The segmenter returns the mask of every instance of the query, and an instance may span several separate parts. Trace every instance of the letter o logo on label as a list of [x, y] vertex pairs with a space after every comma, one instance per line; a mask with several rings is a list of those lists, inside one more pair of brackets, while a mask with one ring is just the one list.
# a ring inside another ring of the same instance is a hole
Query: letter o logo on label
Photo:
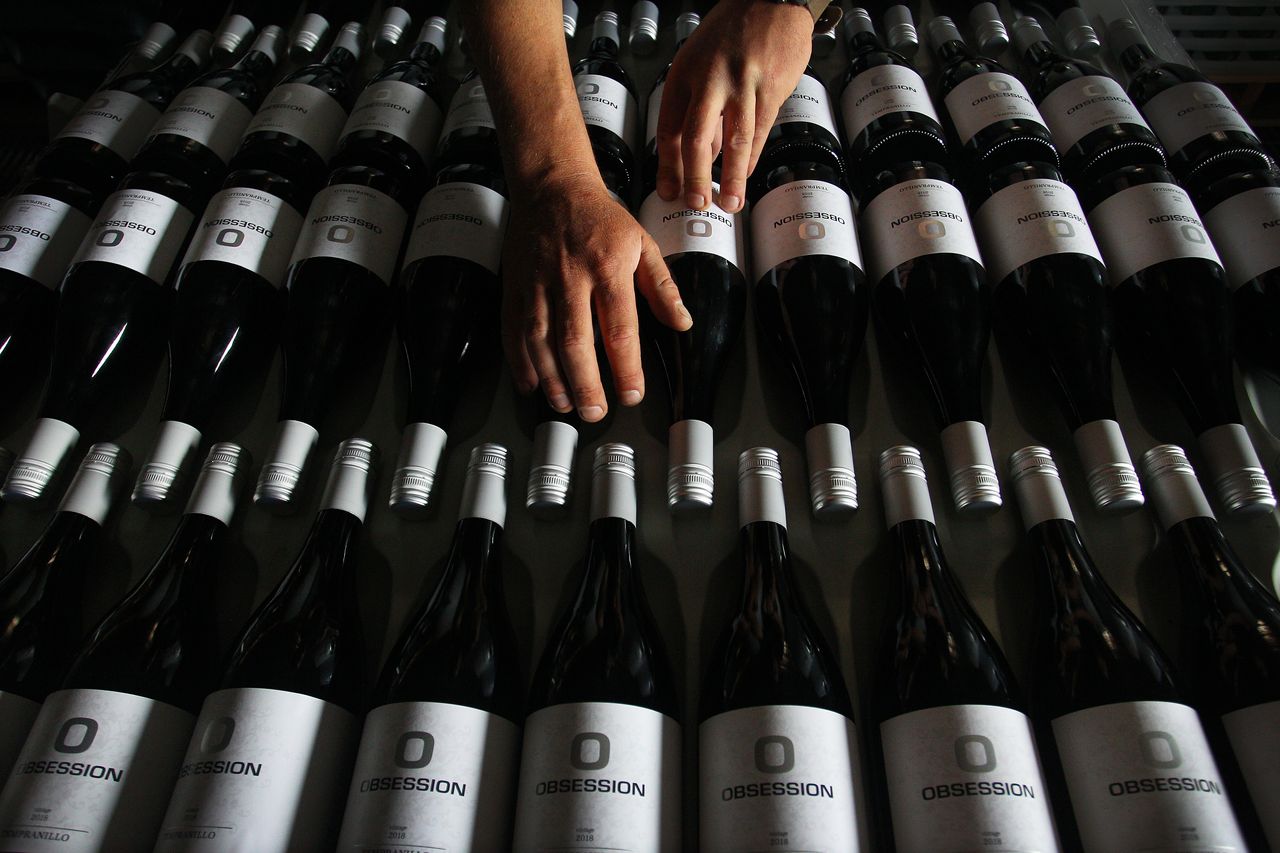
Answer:
[[467, 94], [467, 97], [472, 100], [485, 101], [487, 100], [484, 88], [482, 83], [478, 83], [470, 89]]
[[823, 239], [826, 235], [825, 226], [821, 223], [815, 222], [801, 223], [799, 230], [799, 236], [801, 240], [818, 240]]
[[383, 87], [371, 93], [372, 100], [389, 100], [392, 96], [392, 91], [390, 87]]
[[1193, 94], [1194, 100], [1204, 103], [1208, 103], [1215, 102], [1219, 100], [1217, 92], [1213, 90], [1197, 89]]
[[349, 244], [354, 240], [355, 232], [349, 227], [345, 225], [332, 225], [326, 236], [327, 241], [343, 244]]
[[755, 767], [761, 773], [780, 774], [792, 771], [795, 765], [795, 752], [792, 740], [783, 736], [767, 736], [757, 739], [755, 745]]
[[1105, 90], [1102, 86], [1095, 84], [1087, 84], [1081, 87], [1081, 93], [1087, 96], [1092, 97], [1100, 96], [1105, 94]]
[[1005, 80], [1000, 79], [989, 80], [988, 85], [990, 90], [999, 92], [1006, 91], [1010, 91], [1012, 88], [1012, 84]]
[[610, 739], [602, 733], [594, 732], [584, 732], [575, 736], [571, 742], [570, 755], [570, 763], [575, 769], [587, 771], [604, 769], [608, 764], [610, 757]]
[[85, 109], [90, 110], [97, 110], [109, 105], [109, 97], [103, 96], [92, 101], [86, 105]]
[[996, 752], [990, 739], [980, 735], [964, 735], [956, 739], [954, 746], [955, 758], [960, 769], [972, 773], [987, 773], [995, 770], [997, 766]]
[[947, 234], [945, 224], [937, 219], [928, 219], [920, 221], [917, 225], [917, 230], [920, 237], [929, 240], [938, 239], [943, 237]]
[[[54, 747], [55, 751], [66, 754], [78, 754], [86, 752], [90, 748], [96, 737], [99, 727], [95, 720], [85, 717], [75, 717], [67, 720], [61, 727], [54, 741]], [[77, 741], [72, 744], [69, 740], [73, 733], [78, 737]]]
[[1181, 755], [1175, 738], [1168, 732], [1156, 730], [1142, 733], [1138, 739], [1140, 751], [1144, 760], [1149, 766], [1159, 769], [1170, 769], [1179, 767], [1182, 763]]
[[593, 95], [599, 93], [601, 87], [597, 84], [589, 81], [580, 84], [577, 88], [578, 93], [581, 95]]
[[1205, 244], [1207, 239], [1203, 231], [1193, 225], [1187, 224], [1183, 224], [1179, 229], [1184, 239], [1191, 243], [1200, 244]]
[[245, 235], [243, 231], [233, 228], [225, 228], [219, 232], [215, 239], [215, 244], [230, 248], [238, 247], [243, 243]]
[[[396, 744], [395, 763], [398, 767], [409, 769], [419, 769], [428, 766], [433, 758], [434, 748], [434, 738], [430, 733], [419, 731], [409, 731], [401, 735]], [[418, 758], [410, 758], [408, 754], [413, 743], [421, 744], [417, 750]]]
[[99, 235], [95, 243], [98, 246], [108, 248], [118, 246], [122, 241], [124, 236], [124, 232], [118, 229], [104, 229]]
[[710, 237], [712, 233], [712, 226], [709, 220], [698, 218], [687, 220], [685, 230], [687, 236], [701, 238]]
[[200, 749], [202, 753], [210, 754], [222, 751], [229, 745], [232, 739], [236, 724], [232, 717], [225, 716], [212, 721], [206, 728], [201, 738]]
[[1075, 231], [1073, 226], [1070, 222], [1061, 219], [1045, 220], [1044, 223], [1048, 236], [1055, 238], [1069, 238], [1075, 236]]
[[0, 235], [0, 252], [6, 252], [12, 249], [18, 239], [12, 234]]

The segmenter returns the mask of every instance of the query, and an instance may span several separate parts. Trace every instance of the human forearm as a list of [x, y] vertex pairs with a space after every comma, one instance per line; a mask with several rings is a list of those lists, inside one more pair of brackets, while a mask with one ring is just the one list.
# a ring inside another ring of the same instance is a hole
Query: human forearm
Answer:
[[464, 19], [478, 72], [485, 83], [498, 131], [506, 176], [516, 197], [536, 195], [549, 181], [601, 182], [576, 96], [562, 30], [561, 0], [526, 0], [517, 4], [506, 0], [472, 0], [464, 5]]

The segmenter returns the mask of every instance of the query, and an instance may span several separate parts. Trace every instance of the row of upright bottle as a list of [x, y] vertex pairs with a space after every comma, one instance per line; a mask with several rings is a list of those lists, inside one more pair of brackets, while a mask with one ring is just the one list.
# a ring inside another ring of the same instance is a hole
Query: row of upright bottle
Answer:
[[[519, 654], [502, 587], [506, 450], [488, 443], [472, 450], [459, 522], [436, 588], [407, 622], [370, 694], [354, 578], [374, 456], [370, 443], [353, 438], [338, 448], [320, 512], [298, 558], [221, 659], [210, 602], [249, 462], [236, 444], [214, 445], [170, 545], [143, 579], [81, 640], [76, 602], [85, 570], [101, 560], [101, 528], [128, 461], [113, 444], [92, 447], [46, 532], [0, 581], [0, 617], [19, 628], [0, 636], [0, 833], [26, 850], [289, 850], [410, 848], [475, 850], [620, 849], [658, 853], [682, 849], [682, 705], [671, 661], [644, 594], [636, 533], [635, 455], [625, 444], [603, 444], [594, 453], [590, 539], [576, 594], [553, 627], [526, 698]], [[707, 661], [697, 713], [699, 850], [799, 849], [845, 853], [872, 849], [948, 853], [994, 846], [1019, 850], [1263, 850], [1280, 843], [1275, 756], [1280, 728], [1280, 603], [1241, 565], [1221, 532], [1183, 452], [1159, 445], [1144, 456], [1144, 473], [1178, 565], [1189, 671], [1185, 680], [1107, 584], [1085, 549], [1052, 458], [1043, 447], [1013, 453], [1009, 472], [1036, 562], [1037, 606], [1029, 688], [1024, 691], [942, 555], [920, 452], [901, 445], [879, 455], [879, 473], [897, 577], [898, 604], [889, 607], [867, 699], [865, 762], [837, 655], [807, 610], [792, 573], [778, 454], [764, 447], [741, 453], [738, 470], [743, 590]]]

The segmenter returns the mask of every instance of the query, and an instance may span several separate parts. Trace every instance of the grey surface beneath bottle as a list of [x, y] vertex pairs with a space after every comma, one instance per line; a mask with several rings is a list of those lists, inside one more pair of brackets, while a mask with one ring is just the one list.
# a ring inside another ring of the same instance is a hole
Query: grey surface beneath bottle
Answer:
[[[635, 447], [638, 467], [640, 564], [643, 583], [683, 689], [687, 847], [696, 840], [697, 708], [705, 663], [740, 594], [736, 484], [737, 455], [750, 446], [769, 445], [780, 452], [797, 581], [825, 636], [834, 644], [859, 709], [871, 682], [882, 621], [897, 601], [896, 581], [875, 472], [875, 457], [888, 446], [909, 442], [922, 450], [944, 550], [969, 596], [1024, 680], [1034, 619], [1035, 577], [1007, 470], [1009, 454], [1027, 444], [1047, 444], [1053, 451], [1086, 542], [1107, 579], [1175, 657], [1179, 657], [1176, 569], [1150, 507], [1116, 518], [1094, 510], [1068, 431], [1044, 386], [1008, 386], [997, 345], [990, 345], [985, 385], [991, 441], [1006, 503], [994, 515], [960, 517], [951, 503], [938, 435], [923, 387], [898, 366], [886, 365], [871, 328], [854, 376], [851, 415], [861, 508], [851, 520], [821, 524], [810, 513], [801, 419], [795, 387], [768, 350], [759, 348], [750, 307], [744, 334], [718, 395], [715, 505], [708, 515], [675, 518], [665, 506], [667, 397], [657, 362], [648, 358], [647, 398], [639, 409], [613, 408], [607, 430], [579, 444], [569, 511], [559, 521], [536, 521], [522, 505], [532, 440], [516, 424], [520, 401], [497, 364], [471, 385], [453, 422], [427, 519], [404, 521], [386, 508], [392, 465], [400, 442], [406, 377], [397, 340], [390, 336], [380, 373], [344, 399], [325, 425], [296, 513], [282, 518], [252, 505], [247, 487], [233, 525], [235, 546], [218, 579], [217, 610], [224, 643], [230, 643], [250, 613], [279, 580], [298, 551], [320, 502], [324, 476], [338, 442], [354, 435], [372, 440], [380, 452], [377, 485], [359, 560], [359, 605], [366, 631], [369, 681], [374, 680], [407, 615], [438, 577], [452, 534], [470, 448], [491, 440], [509, 448], [505, 589], [529, 677], [555, 619], [573, 595], [586, 542], [592, 455], [600, 442], [623, 441]], [[101, 562], [85, 583], [85, 613], [87, 630], [151, 565], [172, 533], [179, 506], [163, 517], [129, 504], [124, 492], [110, 520]], [[1118, 359], [1114, 366], [1118, 415], [1134, 460], [1157, 443], [1179, 443], [1201, 464], [1193, 436], [1176, 409], [1154, 389], [1128, 383]], [[1247, 426], [1273, 482], [1280, 483], [1280, 386], [1263, 378], [1237, 379]], [[201, 457], [213, 441], [234, 440], [248, 447], [255, 460], [251, 484], [275, 432], [281, 363], [277, 356], [255, 399], [243, 404], [239, 433], [206, 435]], [[1215, 504], [1231, 542], [1251, 569], [1276, 585], [1280, 532], [1275, 514], [1231, 519]], [[0, 511], [0, 555], [8, 566], [25, 552], [52, 511], [56, 498], [40, 509], [8, 504]], [[139, 460], [156, 436], [165, 389], [166, 366], [157, 364], [149, 396], [131, 414], [117, 440]], [[673, 49], [672, 21], [664, 21], [658, 51], [644, 59], [623, 50], [623, 62], [634, 74], [641, 105]], [[38, 400], [28, 399], [7, 418], [3, 446], [20, 448], [33, 424]], [[828, 83], [841, 79], [846, 58], [842, 47], [815, 63]], [[580, 24], [572, 56], [584, 54], [591, 28]], [[584, 4], [580, 23], [588, 22], [596, 4]], [[457, 72], [456, 27], [449, 61]], [[916, 60], [925, 72], [927, 47], [922, 45]]]

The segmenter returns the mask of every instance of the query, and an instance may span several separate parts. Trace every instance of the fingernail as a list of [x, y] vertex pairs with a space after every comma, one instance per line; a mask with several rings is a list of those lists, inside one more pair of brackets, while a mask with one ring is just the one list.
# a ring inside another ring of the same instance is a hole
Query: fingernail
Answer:
[[688, 193], [686, 196], [686, 203], [688, 207], [695, 209], [702, 209], [706, 204], [705, 196], [699, 193]]
[[642, 399], [642, 393], [638, 390], [630, 389], [621, 392], [620, 397], [622, 403], [626, 406], [634, 406], [640, 403]]
[[682, 301], [675, 303], [675, 308], [680, 317], [692, 324], [692, 317]]
[[570, 401], [567, 395], [561, 393], [550, 397], [549, 402], [553, 409], [561, 412], [565, 412], [571, 409]]
[[599, 406], [588, 406], [579, 408], [579, 414], [582, 420], [593, 423], [600, 420], [604, 414], [603, 408]]
[[721, 205], [727, 212], [737, 212], [740, 206], [741, 202], [740, 198], [736, 195], [723, 195], [721, 198]]

